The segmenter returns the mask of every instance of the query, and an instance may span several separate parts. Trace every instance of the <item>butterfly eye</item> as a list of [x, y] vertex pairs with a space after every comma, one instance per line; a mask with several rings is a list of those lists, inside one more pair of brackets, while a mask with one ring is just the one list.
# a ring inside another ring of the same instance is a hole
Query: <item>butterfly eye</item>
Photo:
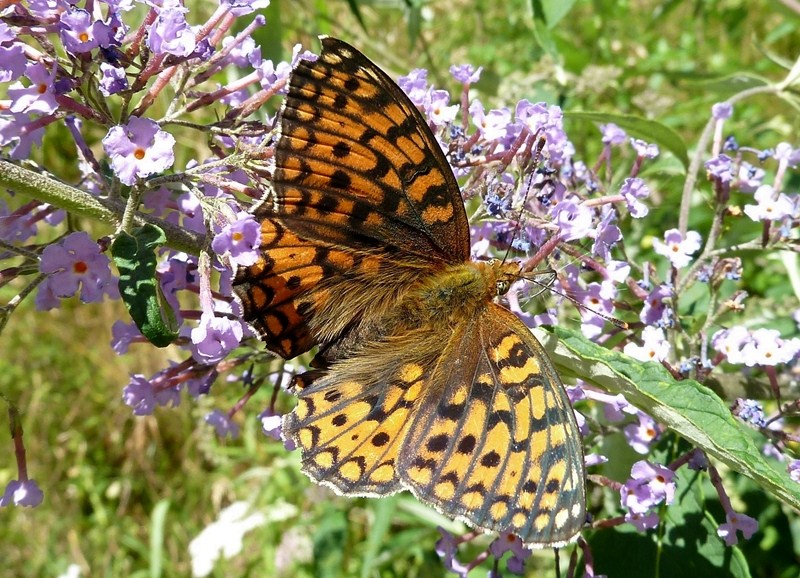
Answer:
[[496, 295], [503, 295], [507, 293], [510, 287], [509, 281], [505, 279], [501, 279], [496, 281]]

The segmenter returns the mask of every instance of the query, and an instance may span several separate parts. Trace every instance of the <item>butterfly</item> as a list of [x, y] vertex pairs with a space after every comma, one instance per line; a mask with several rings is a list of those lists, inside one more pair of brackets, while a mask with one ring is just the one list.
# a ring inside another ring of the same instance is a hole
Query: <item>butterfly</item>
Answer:
[[284, 418], [283, 431], [302, 451], [302, 471], [315, 481], [347, 496], [385, 496], [405, 489], [443, 513], [481, 530], [518, 534], [527, 545], [555, 547], [573, 541], [586, 521], [584, 464], [580, 436], [564, 386], [542, 346], [514, 314], [494, 301], [521, 275], [518, 263], [471, 261], [468, 221], [456, 177], [421, 113], [386, 74], [356, 49], [340, 40], [324, 36], [318, 60], [301, 60], [291, 74], [287, 97], [278, 115], [272, 190], [252, 210], [261, 227], [262, 255], [256, 264], [238, 269], [234, 283], [245, 317], [272, 352], [288, 360], [318, 346], [312, 369], [294, 378], [297, 407]]

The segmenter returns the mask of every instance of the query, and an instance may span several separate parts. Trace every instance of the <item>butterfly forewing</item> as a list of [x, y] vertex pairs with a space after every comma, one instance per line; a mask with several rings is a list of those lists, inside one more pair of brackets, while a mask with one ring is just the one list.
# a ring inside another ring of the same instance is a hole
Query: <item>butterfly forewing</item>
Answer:
[[278, 210], [293, 229], [310, 240], [332, 241], [356, 248], [375, 248], [449, 262], [460, 262], [469, 258], [469, 236], [467, 218], [457, 183], [438, 143], [419, 112], [404, 93], [376, 66], [346, 43], [332, 38], [322, 38], [323, 50], [317, 61], [300, 61], [291, 77], [288, 95], [279, 118], [280, 136], [276, 147], [274, 185]]

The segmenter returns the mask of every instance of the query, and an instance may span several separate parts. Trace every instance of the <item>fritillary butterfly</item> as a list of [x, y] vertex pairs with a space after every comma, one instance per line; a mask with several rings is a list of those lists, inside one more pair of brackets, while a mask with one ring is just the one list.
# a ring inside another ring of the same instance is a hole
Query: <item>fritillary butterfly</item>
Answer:
[[564, 387], [541, 345], [513, 313], [492, 301], [520, 277], [518, 264], [471, 261], [468, 222], [457, 181], [423, 116], [390, 78], [357, 50], [340, 40], [324, 37], [318, 61], [301, 61], [294, 70], [279, 118], [272, 192], [252, 210], [261, 224], [263, 253], [257, 264], [239, 270], [234, 283], [246, 317], [272, 352], [288, 359], [319, 346], [312, 370], [294, 378], [299, 404], [284, 420], [284, 432], [301, 448], [303, 471], [315, 481], [349, 496], [382, 496], [406, 489], [447, 515], [487, 531], [512, 532], [534, 546], [560, 546], [574, 539], [585, 522], [585, 478], [580, 437]]

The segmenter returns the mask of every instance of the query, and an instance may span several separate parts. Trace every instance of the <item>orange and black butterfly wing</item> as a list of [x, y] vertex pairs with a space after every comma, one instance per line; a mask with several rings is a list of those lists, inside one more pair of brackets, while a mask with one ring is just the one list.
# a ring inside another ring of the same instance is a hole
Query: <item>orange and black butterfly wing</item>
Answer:
[[[389, 262], [406, 271], [425, 270], [469, 259], [469, 230], [459, 187], [439, 145], [419, 111], [392, 80], [358, 51], [338, 39], [322, 38], [322, 55], [315, 61], [300, 60], [291, 77], [287, 97], [279, 115], [272, 194], [253, 210], [262, 227], [262, 260], [238, 271], [233, 285], [243, 305], [245, 319], [254, 326], [269, 348], [287, 359], [305, 352], [320, 340], [311, 321], [321, 298], [338, 300], [336, 282], [353, 278], [360, 270], [375, 273]], [[342, 315], [359, 315], [349, 307]], [[414, 274], [396, 276], [410, 281]], [[359, 324], [357, 318], [342, 324]], [[324, 292], [318, 285], [325, 280]]]
[[423, 501], [431, 504], [444, 513], [481, 529], [518, 534], [524, 542], [544, 546], [557, 546], [572, 541], [585, 523], [584, 463], [578, 428], [566, 391], [544, 350], [528, 329], [512, 312], [491, 302], [480, 314], [458, 327], [428, 381], [427, 387], [437, 394], [428, 396], [417, 408], [416, 417], [401, 451], [402, 460], [399, 468], [404, 484]]

